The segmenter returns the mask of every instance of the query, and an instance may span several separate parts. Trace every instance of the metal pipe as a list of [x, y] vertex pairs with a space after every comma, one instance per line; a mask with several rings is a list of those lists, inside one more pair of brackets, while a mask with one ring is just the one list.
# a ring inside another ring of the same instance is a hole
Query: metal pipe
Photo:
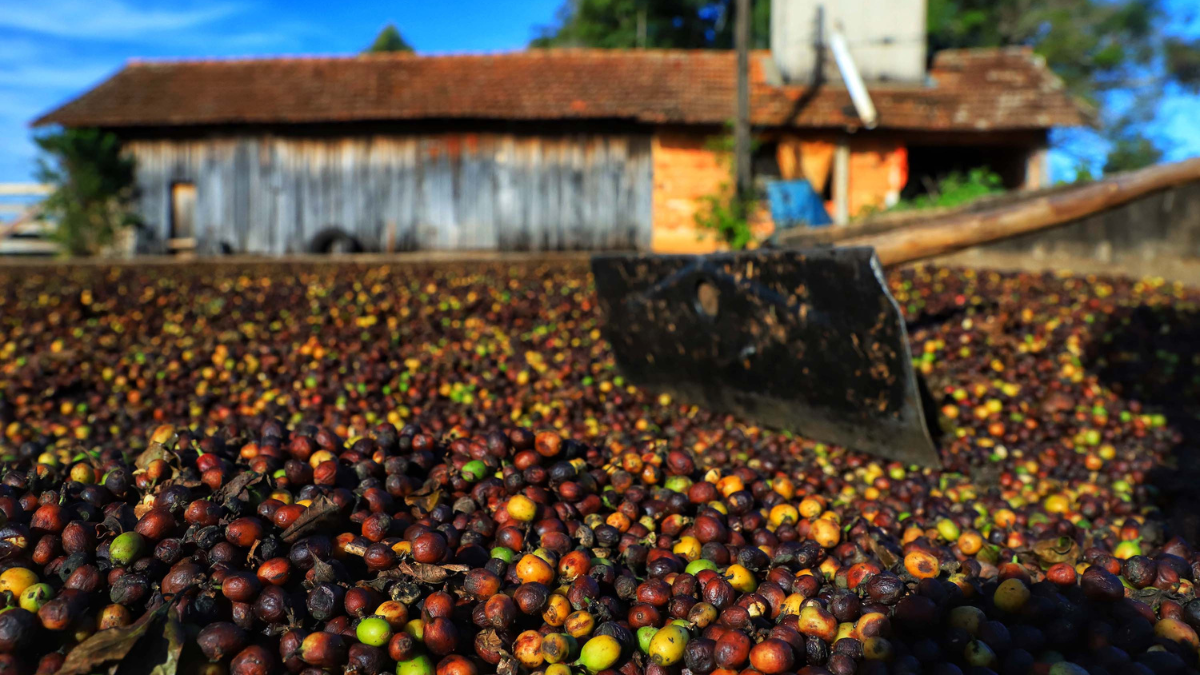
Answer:
[[737, 104], [735, 128], [736, 193], [740, 199], [749, 199], [752, 193], [749, 79], [749, 56], [750, 0], [737, 0], [734, 31], [737, 53]]
[[874, 129], [877, 124], [877, 113], [864, 82], [851, 55], [848, 46], [839, 26], [830, 31], [829, 44], [836, 63], [841, 73], [859, 117], [867, 129]]

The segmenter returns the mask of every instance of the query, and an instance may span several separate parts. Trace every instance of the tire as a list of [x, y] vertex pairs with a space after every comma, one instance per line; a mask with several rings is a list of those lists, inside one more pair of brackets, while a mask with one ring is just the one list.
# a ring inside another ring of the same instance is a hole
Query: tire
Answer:
[[324, 255], [361, 253], [364, 249], [360, 241], [340, 228], [328, 228], [315, 236], [310, 243], [309, 253]]

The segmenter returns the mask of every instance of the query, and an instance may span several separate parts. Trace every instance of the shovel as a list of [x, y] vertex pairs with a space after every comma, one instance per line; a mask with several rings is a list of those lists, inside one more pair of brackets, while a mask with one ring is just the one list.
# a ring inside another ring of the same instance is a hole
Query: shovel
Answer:
[[605, 331], [621, 371], [631, 382], [697, 404], [825, 442], [837, 444], [912, 464], [938, 467], [939, 459], [922, 404], [921, 386], [912, 367], [905, 322], [886, 285], [878, 258], [870, 247], [657, 256], [598, 255], [591, 262], [601, 310], [607, 318]]

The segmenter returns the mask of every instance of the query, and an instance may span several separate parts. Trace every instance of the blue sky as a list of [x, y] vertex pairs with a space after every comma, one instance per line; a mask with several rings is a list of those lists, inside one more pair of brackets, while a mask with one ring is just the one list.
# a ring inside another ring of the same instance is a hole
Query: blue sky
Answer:
[[0, 182], [29, 180], [37, 155], [27, 123], [39, 114], [75, 96], [115, 72], [130, 58], [150, 58], [300, 54], [346, 54], [361, 51], [384, 25], [393, 21], [413, 47], [427, 53], [511, 50], [523, 47], [534, 34], [534, 26], [550, 23], [561, 0], [392, 0], [388, 2], [293, 0], [0, 0]]
[[[119, 69], [129, 58], [150, 58], [300, 54], [346, 54], [361, 50], [385, 23], [394, 22], [416, 50], [426, 53], [498, 51], [522, 48], [534, 34], [534, 27], [551, 22], [562, 0], [393, 0], [386, 2], [303, 0], [0, 0], [0, 182], [29, 180], [37, 157], [27, 124], [32, 118], [82, 92]], [[1158, 126], [1167, 160], [1200, 155], [1200, 99], [1176, 94], [1163, 103]], [[1051, 156], [1056, 177], [1068, 176], [1077, 159], [1058, 153]], [[1084, 142], [1078, 153], [1102, 162], [1104, 147]], [[1200, 19], [1193, 10], [1190, 25], [1175, 27], [1180, 33], [1200, 35]], [[1194, 9], [1198, 0], [1171, 0], [1172, 9]]]

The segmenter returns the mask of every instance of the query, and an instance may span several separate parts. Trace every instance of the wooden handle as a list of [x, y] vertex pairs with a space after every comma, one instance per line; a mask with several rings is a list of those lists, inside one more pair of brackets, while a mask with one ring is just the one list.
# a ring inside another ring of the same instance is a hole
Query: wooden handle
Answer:
[[1185, 161], [1155, 166], [1105, 179], [1078, 188], [980, 212], [949, 216], [925, 225], [905, 227], [879, 234], [856, 237], [838, 241], [838, 246], [872, 246], [884, 266], [893, 266], [921, 260], [1059, 225], [1126, 203], [1150, 193], [1200, 179], [1200, 157]]

